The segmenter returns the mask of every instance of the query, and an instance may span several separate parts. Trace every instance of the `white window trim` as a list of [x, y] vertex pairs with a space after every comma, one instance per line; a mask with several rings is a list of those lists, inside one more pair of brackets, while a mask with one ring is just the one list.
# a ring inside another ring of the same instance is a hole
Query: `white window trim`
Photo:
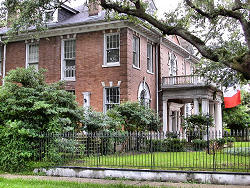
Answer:
[[103, 87], [103, 112], [106, 113], [108, 111], [106, 107], [106, 103], [107, 105], [106, 100], [106, 89], [113, 88], [118, 88], [119, 92], [119, 103], [117, 103], [115, 104], [120, 105], [121, 98], [120, 87], [118, 86], [114, 86], [110, 87]]
[[40, 60], [39, 55], [40, 55], [39, 52], [39, 43], [26, 43], [26, 59], [25, 68], [27, 69], [29, 66], [29, 51], [30, 45], [37, 44], [38, 46], [38, 64], [37, 62], [38, 65], [38, 69], [39, 67], [39, 58]]
[[[76, 40], [75, 38], [71, 38], [67, 39], [62, 39], [61, 42], [61, 80], [66, 81], [76, 81], [76, 73], [74, 78], [65, 78], [64, 75], [64, 66], [65, 68], [64, 61], [64, 45], [65, 41], [69, 41], [73, 40], [77, 41]], [[76, 65], [76, 57], [75, 59], [75, 67]]]
[[[136, 69], [140, 70], [141, 65], [140, 64], [140, 45], [141, 41], [140, 43], [140, 37], [136, 36], [137, 35], [133, 35], [132, 46], [132, 67]], [[133, 58], [134, 51], [133, 46], [134, 37], [135, 38], [137, 38], [139, 42], [138, 49], [138, 55], [137, 53], [138, 57], [138, 66], [134, 65]]]
[[[115, 67], [120, 66], [120, 54], [121, 56], [120, 52], [120, 48], [121, 42], [120, 37], [120, 33], [116, 32], [117, 33], [108, 33], [106, 34], [105, 32], [104, 37], [104, 49], [103, 47], [104, 51], [103, 58], [103, 63], [102, 67]], [[107, 52], [106, 54], [107, 50], [107, 42], [106, 40], [107, 36], [111, 36], [112, 35], [119, 35], [119, 62], [109, 63], [107, 63]]]
[[[147, 73], [152, 74], [154, 74], [154, 69], [153, 64], [154, 66], [153, 59], [153, 44], [148, 42], [147, 45]], [[148, 45], [152, 46], [151, 47], [151, 64], [152, 70], [151, 72], [148, 68]]]

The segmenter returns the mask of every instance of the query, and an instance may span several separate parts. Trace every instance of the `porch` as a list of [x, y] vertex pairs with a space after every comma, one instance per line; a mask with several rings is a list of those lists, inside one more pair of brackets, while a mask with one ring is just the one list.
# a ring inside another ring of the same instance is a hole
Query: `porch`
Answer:
[[186, 117], [192, 114], [197, 114], [201, 113], [205, 115], [210, 115], [213, 117], [215, 126], [210, 128], [210, 131], [214, 131], [220, 133], [222, 132], [222, 112], [221, 108], [222, 100], [222, 91], [214, 84], [210, 83], [205, 79], [197, 75], [182, 75], [184, 76], [179, 76], [163, 77], [161, 87], [162, 91], [163, 111], [162, 118], [163, 116], [163, 131], [175, 132], [176, 131], [182, 131], [181, 123], [182, 123], [184, 117]]

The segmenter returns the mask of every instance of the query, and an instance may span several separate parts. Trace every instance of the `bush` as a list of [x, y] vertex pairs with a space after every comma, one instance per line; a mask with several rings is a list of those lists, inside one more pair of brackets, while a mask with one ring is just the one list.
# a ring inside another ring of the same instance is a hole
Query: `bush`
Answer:
[[158, 131], [161, 126], [160, 119], [153, 110], [142, 105], [136, 102], [125, 102], [127, 103], [123, 103], [120, 105], [115, 107], [107, 113], [108, 116], [116, 119], [121, 122], [123, 126], [125, 131], [132, 131], [130, 132], [137, 131], [147, 131], [145, 130], [152, 131]]
[[184, 140], [176, 138], [166, 138], [168, 139], [158, 140], [148, 140], [148, 145], [150, 150], [150, 143], [152, 143], [152, 148], [154, 152], [179, 152], [186, 151], [186, 140]]
[[39, 143], [43, 138], [39, 137], [41, 133], [55, 133], [72, 130], [78, 128], [79, 123], [83, 116], [83, 112], [75, 100], [75, 97], [70, 93], [64, 90], [64, 86], [61, 82], [48, 85], [46, 84], [44, 79], [43, 70], [36, 71], [31, 67], [27, 69], [23, 68], [18, 68], [15, 70], [11, 70], [5, 78], [5, 85], [0, 88], [0, 125], [2, 125], [0, 128], [0, 169], [7, 171], [19, 171], [27, 167], [28, 161], [39, 159], [39, 151], [40, 147]]
[[226, 139], [224, 138], [219, 138], [214, 141], [217, 143], [217, 144], [219, 148], [223, 148], [224, 144], [226, 143]]
[[192, 143], [192, 147], [194, 151], [200, 151], [205, 149], [206, 147], [207, 149], [207, 142], [208, 141], [199, 139], [195, 139], [190, 143]]
[[227, 148], [223, 149], [223, 153], [228, 154], [235, 155], [250, 156], [250, 147], [239, 147], [235, 148]]

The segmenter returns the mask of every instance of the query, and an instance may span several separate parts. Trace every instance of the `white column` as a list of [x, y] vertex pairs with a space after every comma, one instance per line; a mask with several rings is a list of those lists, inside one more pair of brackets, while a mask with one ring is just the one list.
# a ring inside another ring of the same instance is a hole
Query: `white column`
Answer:
[[222, 135], [222, 112], [221, 107], [221, 103], [220, 101], [216, 103], [215, 104], [215, 128], [217, 132], [219, 138], [220, 137], [221, 139]]
[[210, 127], [210, 129], [209, 129], [211, 132], [211, 136], [214, 138], [216, 138], [216, 134], [215, 123], [214, 108], [214, 103], [210, 103], [209, 106], [209, 113], [212, 117], [213, 118], [213, 122], [212, 122], [214, 126], [215, 127]]
[[177, 131], [180, 132], [181, 120], [180, 110], [179, 112], [178, 110], [177, 115], [178, 118], [177, 121], [178, 119], [177, 124]]
[[173, 131], [172, 116], [171, 116], [173, 113], [174, 112], [170, 110], [169, 113], [169, 117], [168, 115], [169, 119], [169, 127], [168, 131], [171, 132]]
[[209, 100], [207, 99], [202, 99], [202, 113], [203, 115], [207, 115], [209, 112]]
[[199, 104], [198, 99], [194, 99], [194, 115], [200, 114], [199, 113]]
[[168, 115], [167, 104], [167, 100], [166, 100], [164, 101], [163, 102], [163, 115], [162, 113], [163, 119], [163, 131], [166, 132], [167, 130]]

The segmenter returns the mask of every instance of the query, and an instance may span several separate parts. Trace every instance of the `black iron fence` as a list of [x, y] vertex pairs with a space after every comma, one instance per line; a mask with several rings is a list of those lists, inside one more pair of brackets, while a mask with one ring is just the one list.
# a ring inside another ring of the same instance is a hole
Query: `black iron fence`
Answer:
[[174, 170], [202, 170], [227, 171], [250, 172], [250, 131], [243, 130], [241, 131], [232, 131], [231, 133], [225, 132], [223, 133], [210, 131], [209, 134], [200, 132], [196, 132], [182, 133], [178, 132], [174, 133], [170, 132], [165, 133], [161, 132], [116, 132], [80, 133], [44, 134], [40, 135], [40, 150], [39, 161], [50, 165], [54, 165], [92, 167], [131, 168]]

